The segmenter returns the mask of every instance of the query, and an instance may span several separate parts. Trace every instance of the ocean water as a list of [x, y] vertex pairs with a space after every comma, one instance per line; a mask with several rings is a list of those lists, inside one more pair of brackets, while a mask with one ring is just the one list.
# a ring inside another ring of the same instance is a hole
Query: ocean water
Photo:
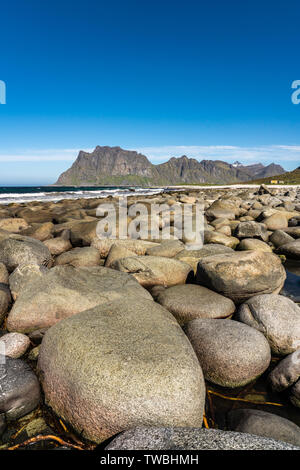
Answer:
[[8, 204], [13, 202], [22, 203], [33, 201], [58, 201], [64, 199], [93, 198], [97, 197], [102, 198], [110, 196], [131, 195], [137, 194], [140, 195], [148, 195], [163, 193], [163, 188], [124, 187], [120, 186], [116, 187], [113, 186], [109, 187], [95, 187], [93, 186], [89, 187], [85, 186], [81, 187], [65, 186], [60, 187], [48, 186], [34, 186], [30, 187], [26, 186], [6, 187], [2, 186], [0, 189], [0, 204]]

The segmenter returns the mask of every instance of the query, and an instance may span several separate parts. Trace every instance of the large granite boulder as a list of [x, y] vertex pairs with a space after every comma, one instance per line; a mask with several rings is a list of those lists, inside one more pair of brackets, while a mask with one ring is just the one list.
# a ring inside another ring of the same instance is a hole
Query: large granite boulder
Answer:
[[14, 305], [8, 316], [7, 325], [8, 330], [26, 333], [43, 328], [48, 328], [62, 319], [104, 303], [116, 299], [122, 304], [124, 297], [152, 299], [151, 295], [139, 285], [137, 281], [130, 275], [102, 267], [93, 267], [75, 268], [71, 266], [58, 266], [51, 269], [43, 275], [35, 278], [32, 282], [28, 282], [20, 292]]
[[170, 313], [155, 302], [140, 298], [130, 299], [125, 295], [122, 301], [118, 300], [107, 303], [64, 320], [51, 328], [46, 332], [40, 348], [38, 366], [47, 404], [63, 419], [70, 424], [85, 437], [96, 442], [100, 442], [124, 430], [141, 425], [192, 426], [201, 427], [204, 408], [205, 388], [202, 372], [192, 347], [176, 321]]

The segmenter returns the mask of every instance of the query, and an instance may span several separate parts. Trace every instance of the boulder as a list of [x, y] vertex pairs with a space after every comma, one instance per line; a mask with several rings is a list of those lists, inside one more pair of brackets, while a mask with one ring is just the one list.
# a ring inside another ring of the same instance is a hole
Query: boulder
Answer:
[[11, 272], [15, 269], [22, 263], [30, 263], [39, 264], [45, 266], [50, 266], [52, 261], [50, 252], [46, 246], [41, 242], [32, 238], [15, 234], [17, 235], [11, 235], [0, 242], [0, 262], [5, 264], [9, 272]]
[[260, 239], [263, 241], [267, 241], [268, 239], [267, 228], [264, 224], [254, 221], [248, 221], [244, 222], [240, 222], [235, 231], [235, 236], [240, 239], [247, 238], [255, 238]]
[[231, 299], [229, 299], [205, 287], [192, 284], [187, 284], [170, 287], [159, 291], [157, 296], [155, 296], [155, 300], [170, 311], [181, 325], [196, 318], [225, 318], [231, 316], [235, 310], [235, 306]]
[[7, 320], [7, 330], [26, 333], [43, 328], [48, 328], [62, 319], [104, 303], [116, 299], [122, 304], [124, 297], [135, 298], [152, 299], [151, 295], [139, 285], [133, 277], [104, 267], [89, 267], [77, 268], [67, 266], [57, 266], [51, 269], [43, 275], [26, 284], [19, 294]]
[[257, 294], [270, 293], [276, 293], [280, 292], [286, 278], [286, 273], [279, 258], [272, 253], [268, 253], [257, 250], [228, 253], [207, 257], [199, 261], [198, 265], [196, 282], [209, 288], [229, 298], [238, 303], [242, 302]]
[[0, 263], [0, 284], [8, 284], [9, 274], [6, 267], [3, 263]]
[[119, 244], [117, 241], [116, 243], [112, 245], [110, 249], [107, 257], [105, 261], [105, 265], [106, 267], [110, 267], [113, 262], [122, 258], [132, 257], [133, 256], [138, 256], [136, 253], [126, 248], [123, 244]]
[[[106, 446], [105, 450], [173, 450], [177, 451], [194, 450], [273, 450], [299, 450], [299, 448], [290, 444], [272, 439], [259, 436], [236, 432], [213, 429], [186, 428], [156, 427], [138, 427], [124, 432], [117, 436]], [[184, 460], [189, 456], [182, 456]]]
[[10, 274], [9, 279], [9, 286], [13, 300], [16, 300], [19, 294], [28, 282], [34, 282], [36, 278], [43, 276], [48, 270], [46, 267], [32, 263], [22, 263]]
[[289, 443], [300, 448], [300, 429], [296, 424], [289, 420], [275, 414], [259, 410], [251, 409], [236, 409], [227, 414], [227, 418], [229, 430], [244, 433], [261, 436]]
[[156, 256], [172, 258], [180, 252], [185, 248], [184, 244], [178, 240], [166, 240], [156, 246], [148, 248], [146, 252], [146, 254], [152, 256]]
[[52, 222], [46, 222], [48, 223], [41, 224], [37, 224], [33, 226], [21, 231], [22, 236], [23, 235], [28, 236], [41, 241], [44, 241], [51, 238], [52, 237], [52, 233], [54, 226]]
[[137, 257], [131, 257], [119, 259], [111, 263], [111, 267], [116, 270], [129, 273], [143, 286], [148, 288], [157, 285], [170, 286], [180, 284], [184, 284], [192, 270], [190, 265], [184, 262], [174, 259], [155, 256], [141, 256]]
[[75, 267], [94, 266], [99, 266], [100, 262], [100, 253], [96, 248], [92, 247], [79, 247], [63, 253], [57, 257], [54, 264], [56, 265], [70, 265]]
[[113, 244], [117, 243], [121, 248], [121, 246], [133, 252], [138, 255], [145, 255], [148, 248], [152, 247], [157, 246], [157, 243], [144, 240], [126, 239], [122, 239], [118, 240], [114, 239], [99, 239], [98, 237], [93, 239], [91, 245], [99, 250], [101, 258], [107, 258], [109, 251]]
[[92, 241], [96, 236], [96, 230], [99, 220], [93, 220], [89, 221], [82, 221], [71, 225], [70, 232], [71, 242], [73, 246], [89, 246], [92, 242]]
[[55, 237], [57, 238], [52, 238], [44, 241], [45, 246], [47, 247], [52, 255], [59, 255], [71, 249], [72, 249], [72, 245], [69, 240], [70, 239], [65, 239], [62, 237]]
[[252, 238], [246, 239], [246, 238], [242, 240], [241, 241], [237, 247], [238, 252], [239, 251], [254, 250], [258, 250], [266, 252], [271, 252], [272, 254], [272, 248], [266, 243], [261, 240]]
[[28, 229], [28, 224], [24, 219], [20, 218], [3, 218], [5, 219], [0, 219], [0, 229], [5, 230], [12, 233], [17, 233], [24, 229]]
[[255, 295], [240, 306], [237, 313], [237, 319], [242, 322], [262, 332], [265, 336], [269, 343], [273, 353], [277, 355], [286, 355], [291, 353], [300, 347], [300, 309], [297, 304], [284, 296], [272, 294]]
[[299, 380], [291, 387], [290, 392], [289, 398], [292, 404], [297, 407], [300, 407], [300, 380]]
[[23, 360], [0, 356], [0, 413], [4, 415], [7, 421], [13, 421], [29, 413], [37, 407], [40, 401], [40, 387], [36, 376], [30, 367]]
[[19, 333], [8, 333], [3, 335], [0, 339], [0, 349], [1, 353], [12, 358], [16, 359], [24, 355], [30, 345], [30, 341], [27, 335]]
[[292, 237], [283, 231], [281, 230], [275, 230], [270, 237], [269, 241], [273, 244], [276, 248], [286, 244], [287, 243], [292, 242], [294, 241], [293, 237]]
[[235, 249], [234, 248], [239, 244], [239, 240], [236, 237], [228, 236], [222, 233], [214, 231], [205, 231], [204, 234], [204, 242], [210, 244], [214, 243], [223, 245], [227, 247]]
[[85, 437], [96, 442], [101, 442], [122, 431], [140, 425], [201, 426], [204, 408], [205, 388], [202, 372], [192, 347], [173, 316], [166, 310], [155, 302], [140, 298], [136, 299], [125, 297], [121, 301], [117, 300], [84, 312], [62, 321], [48, 330], [40, 347], [38, 366], [47, 404], [62, 418]]
[[7, 285], [5, 284], [0, 284], [0, 324], [1, 324], [5, 317], [5, 316], [9, 309], [11, 301], [11, 297], [9, 289]]
[[196, 353], [203, 371], [205, 379], [211, 382], [224, 387], [234, 388], [243, 386], [255, 380], [268, 368], [271, 358], [271, 353], [269, 345], [263, 334], [251, 327], [233, 320], [225, 319], [195, 319], [186, 324], [184, 328], [187, 335]]
[[298, 349], [290, 354], [279, 362], [269, 375], [268, 380], [273, 390], [277, 392], [280, 392], [290, 387], [297, 382], [300, 377], [300, 349]]
[[280, 246], [276, 251], [277, 253], [285, 256], [288, 258], [293, 259], [300, 260], [300, 238], [298, 239]]

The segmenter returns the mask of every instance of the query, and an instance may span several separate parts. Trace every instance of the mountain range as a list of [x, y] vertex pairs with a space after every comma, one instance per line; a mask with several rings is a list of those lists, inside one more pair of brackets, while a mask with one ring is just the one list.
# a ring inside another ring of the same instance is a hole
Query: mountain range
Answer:
[[155, 165], [150, 162], [146, 156], [135, 151], [125, 150], [119, 147], [97, 146], [92, 153], [80, 151], [77, 158], [70, 168], [61, 174], [55, 184], [60, 185], [141, 185], [145, 186], [208, 183], [227, 183], [244, 182], [281, 174], [286, 171], [279, 165], [272, 163], [266, 166], [260, 163], [249, 165], [242, 165], [239, 161], [231, 164], [218, 160], [205, 160], [199, 161], [193, 158], [189, 158], [185, 155], [178, 158], [172, 157], [167, 162]]

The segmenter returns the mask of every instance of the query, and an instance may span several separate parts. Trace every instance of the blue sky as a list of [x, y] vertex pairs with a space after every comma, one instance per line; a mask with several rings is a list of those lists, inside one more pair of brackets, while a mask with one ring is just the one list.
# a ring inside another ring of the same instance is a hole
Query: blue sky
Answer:
[[0, 55], [0, 80], [5, 81], [7, 89], [6, 105], [0, 104], [0, 184], [52, 184], [61, 172], [70, 166], [79, 149], [91, 150], [97, 145], [115, 145], [144, 152], [154, 163], [184, 154], [197, 158], [222, 159], [231, 162], [237, 159], [243, 162], [281, 163], [286, 169], [293, 169], [300, 164], [300, 105], [291, 103], [292, 82], [300, 78], [298, 45], [300, 38], [300, 5], [298, 1], [236, 0], [203, 1], [199, 0], [110, 0], [86, 1], [68, 0], [12, 0], [1, 4]]

